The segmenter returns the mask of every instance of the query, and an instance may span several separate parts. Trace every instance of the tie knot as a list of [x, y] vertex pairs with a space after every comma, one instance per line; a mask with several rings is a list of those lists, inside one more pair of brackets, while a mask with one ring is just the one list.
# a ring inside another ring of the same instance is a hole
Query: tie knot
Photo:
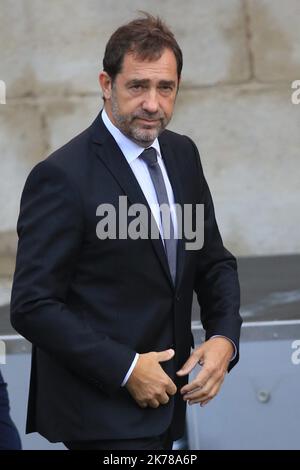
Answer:
[[140, 154], [140, 156], [149, 166], [154, 166], [157, 162], [157, 155], [156, 150], [152, 147], [150, 147], [146, 149]]

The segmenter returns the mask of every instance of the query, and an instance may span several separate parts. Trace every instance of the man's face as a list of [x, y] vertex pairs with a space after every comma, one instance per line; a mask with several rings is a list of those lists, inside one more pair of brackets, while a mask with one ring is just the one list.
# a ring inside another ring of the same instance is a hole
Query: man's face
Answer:
[[121, 71], [117, 76], [113, 84], [105, 71], [100, 74], [100, 82], [105, 99], [105, 108], [111, 120], [122, 133], [141, 146], [148, 147], [166, 127], [172, 117], [178, 86], [176, 55], [169, 49], [165, 49], [158, 60], [150, 61], [140, 60], [131, 53], [125, 54]]

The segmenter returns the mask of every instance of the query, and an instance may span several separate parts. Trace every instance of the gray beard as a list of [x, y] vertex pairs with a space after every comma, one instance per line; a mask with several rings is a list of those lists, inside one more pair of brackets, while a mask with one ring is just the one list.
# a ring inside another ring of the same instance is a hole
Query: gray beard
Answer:
[[[143, 115], [141, 112], [135, 115], [124, 115], [120, 114], [118, 104], [115, 98], [114, 93], [112, 93], [111, 100], [111, 109], [114, 120], [117, 126], [122, 133], [139, 145], [146, 148], [151, 145], [154, 141], [163, 131], [167, 125], [169, 121], [164, 117], [166, 116], [156, 115], [154, 116], [144, 112]], [[139, 117], [143, 118], [150, 119], [154, 117], [160, 119], [160, 126], [152, 129], [142, 129], [134, 126], [134, 117]]]

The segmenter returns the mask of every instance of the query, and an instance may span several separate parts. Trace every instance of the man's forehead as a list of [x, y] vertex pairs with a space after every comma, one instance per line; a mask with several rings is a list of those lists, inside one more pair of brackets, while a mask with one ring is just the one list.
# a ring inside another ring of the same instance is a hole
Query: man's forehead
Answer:
[[148, 73], [153, 73], [163, 75], [167, 74], [170, 75], [177, 74], [177, 65], [175, 56], [173, 52], [169, 49], [165, 49], [159, 57], [154, 59], [142, 58], [133, 53], [126, 53], [123, 60], [122, 68], [120, 72], [122, 74], [136, 74], [145, 76]]

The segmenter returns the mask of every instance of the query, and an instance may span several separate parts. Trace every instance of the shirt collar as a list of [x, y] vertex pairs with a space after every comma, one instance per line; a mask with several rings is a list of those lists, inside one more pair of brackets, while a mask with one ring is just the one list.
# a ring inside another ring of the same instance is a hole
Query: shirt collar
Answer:
[[[138, 158], [145, 148], [138, 145], [126, 136], [113, 124], [109, 118], [105, 109], [103, 108], [101, 116], [104, 124], [113, 137], [127, 160], [130, 165], [134, 160]], [[156, 149], [158, 157], [162, 159], [161, 155], [159, 143], [157, 137], [154, 142], [149, 146]]]

